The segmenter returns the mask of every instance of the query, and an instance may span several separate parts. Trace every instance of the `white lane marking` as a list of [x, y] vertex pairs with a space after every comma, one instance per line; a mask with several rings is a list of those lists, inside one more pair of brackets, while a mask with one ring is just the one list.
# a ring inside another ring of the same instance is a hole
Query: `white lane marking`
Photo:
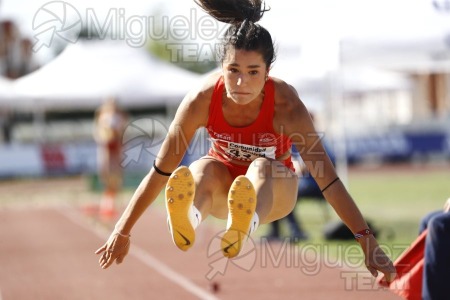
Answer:
[[[201, 299], [208, 300], [219, 300], [218, 298], [195, 284], [185, 277], [151, 255], [146, 251], [134, 244], [130, 250], [130, 254], [136, 257], [136, 258], [168, 279]], [[62, 208], [57, 208], [56, 210], [68, 219], [77, 225], [93, 233], [102, 239], [107, 239], [104, 232], [87, 225], [79, 214], [73, 211], [73, 208], [70, 210]]]

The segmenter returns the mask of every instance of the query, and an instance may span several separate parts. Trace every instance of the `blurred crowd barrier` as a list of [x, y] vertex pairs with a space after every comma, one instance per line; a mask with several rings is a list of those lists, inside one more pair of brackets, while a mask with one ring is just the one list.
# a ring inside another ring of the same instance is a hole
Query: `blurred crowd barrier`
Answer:
[[376, 161], [384, 163], [422, 161], [439, 160], [441, 161], [450, 160], [450, 133], [442, 131], [426, 132], [412, 132], [392, 131], [382, 134], [373, 134], [362, 136], [346, 137], [346, 152], [348, 163], [363, 163], [369, 161]]
[[[0, 145], [0, 178], [30, 176], [43, 176], [80, 174], [93, 175], [97, 174], [97, 146], [94, 141], [86, 141], [82, 142], [63, 142], [18, 144]], [[450, 161], [450, 134], [442, 132], [428, 133], [409, 133], [394, 131], [386, 134], [366, 136], [358, 136], [347, 137], [345, 145], [346, 151], [346, 158], [349, 164], [356, 164], [370, 162], [385, 163], [408, 162], [415, 162]], [[152, 139], [143, 135], [124, 140], [124, 145], [121, 164], [127, 174], [143, 174], [148, 171], [159, 150], [161, 140]], [[188, 151], [183, 160], [182, 164], [186, 165], [207, 153], [209, 142], [204, 132], [199, 132], [191, 144]]]

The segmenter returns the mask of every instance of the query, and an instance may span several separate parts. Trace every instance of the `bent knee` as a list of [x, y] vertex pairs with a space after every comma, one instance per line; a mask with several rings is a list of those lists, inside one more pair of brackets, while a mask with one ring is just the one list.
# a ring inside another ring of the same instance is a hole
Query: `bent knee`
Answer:
[[257, 158], [251, 162], [250, 167], [259, 168], [263, 168], [267, 166], [270, 166], [273, 161], [267, 158], [262, 157], [258, 157], [260, 158]]
[[264, 176], [283, 177], [293, 177], [295, 174], [280, 161], [270, 159], [261, 157], [256, 159], [250, 164], [249, 168], [249, 172], [256, 172], [260, 175]]
[[259, 178], [264, 178], [271, 174], [270, 167], [270, 160], [266, 158], [258, 158], [253, 161], [252, 161], [247, 170], [246, 175], [250, 177], [256, 176]]

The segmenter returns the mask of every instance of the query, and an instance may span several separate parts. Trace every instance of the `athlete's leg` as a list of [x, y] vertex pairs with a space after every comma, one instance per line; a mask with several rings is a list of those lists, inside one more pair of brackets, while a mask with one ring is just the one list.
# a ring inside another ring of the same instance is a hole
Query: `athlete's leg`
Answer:
[[257, 194], [257, 205], [256, 210], [261, 224], [268, 223], [282, 218], [289, 214], [294, 209], [297, 199], [298, 178], [296, 174], [285, 166], [282, 162], [259, 158], [254, 161], [250, 166], [247, 172], [246, 176], [252, 182]]
[[196, 186], [194, 205], [201, 213], [204, 220], [211, 213], [215, 218], [226, 219], [228, 211], [227, 200], [228, 191], [233, 179], [225, 165], [216, 159], [208, 157], [204, 157], [192, 163], [189, 168], [193, 175]]
[[115, 205], [115, 200], [118, 188], [117, 189], [118, 182], [117, 169], [114, 164], [115, 162], [114, 155], [107, 146], [102, 146], [102, 149], [100, 149], [101, 155], [99, 155], [100, 170], [99, 174], [103, 187], [102, 199], [101, 197], [99, 212], [101, 218], [105, 220], [113, 218], [116, 216]]
[[243, 243], [247, 236], [257, 228], [260, 223], [267, 223], [282, 218], [291, 212], [295, 206], [296, 201], [298, 178], [296, 174], [287, 168], [282, 162], [259, 158], [250, 165], [245, 176], [240, 176], [235, 179], [231, 186], [228, 198], [228, 204], [229, 212], [227, 230], [222, 239], [221, 247], [224, 255], [231, 258], [239, 254]]

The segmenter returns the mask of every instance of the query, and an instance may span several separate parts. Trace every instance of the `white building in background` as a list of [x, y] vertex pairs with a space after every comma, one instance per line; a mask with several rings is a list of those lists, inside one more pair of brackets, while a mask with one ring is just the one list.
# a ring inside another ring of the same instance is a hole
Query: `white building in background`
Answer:
[[369, 66], [383, 70], [394, 72], [410, 81], [410, 96], [411, 122], [422, 122], [426, 119], [430, 121], [447, 119], [450, 114], [450, 27], [447, 32], [424, 38], [410, 39], [406, 40], [399, 37], [396, 39], [382, 40], [363, 38], [356, 40], [348, 40], [341, 43], [342, 68], [346, 70], [358, 66]]

